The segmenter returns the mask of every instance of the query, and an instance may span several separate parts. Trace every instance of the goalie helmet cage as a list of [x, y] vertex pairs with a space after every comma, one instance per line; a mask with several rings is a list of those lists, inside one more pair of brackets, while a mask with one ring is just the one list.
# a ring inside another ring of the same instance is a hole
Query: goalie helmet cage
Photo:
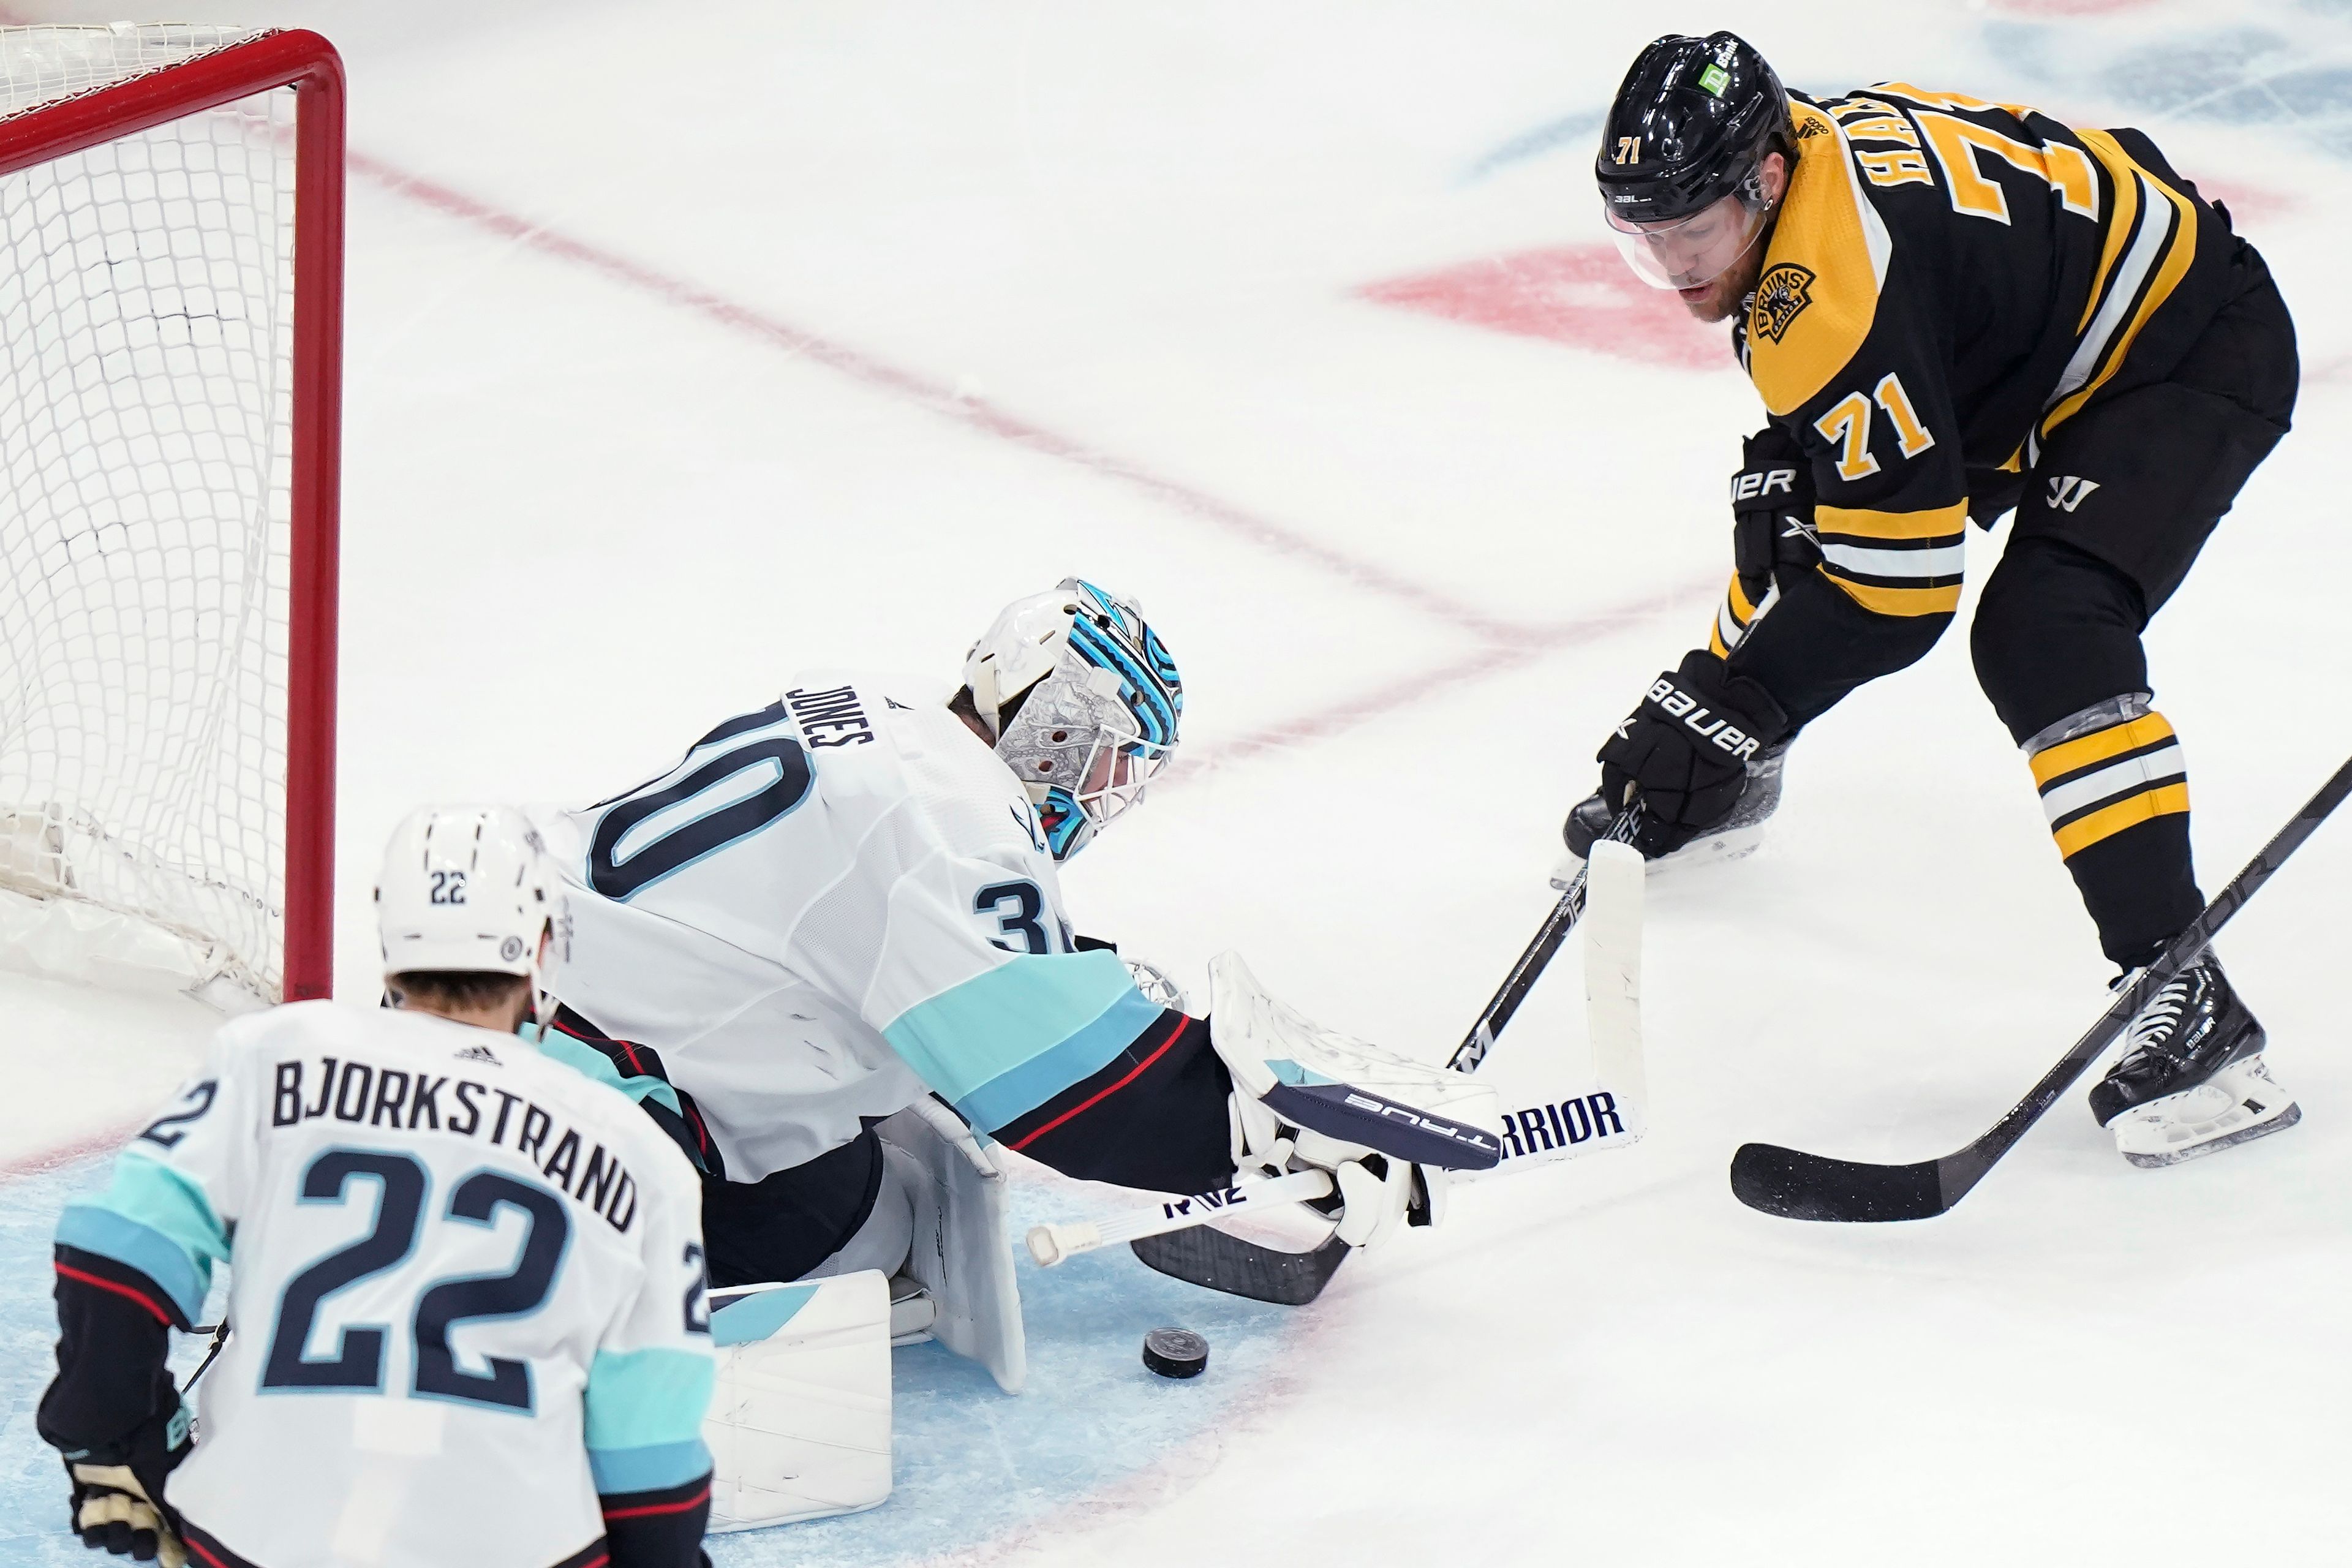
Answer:
[[8, 966], [102, 982], [150, 982], [158, 973], [225, 1005], [323, 996], [331, 992], [344, 137], [343, 69], [331, 45], [310, 31], [121, 24], [0, 28], [0, 939]]

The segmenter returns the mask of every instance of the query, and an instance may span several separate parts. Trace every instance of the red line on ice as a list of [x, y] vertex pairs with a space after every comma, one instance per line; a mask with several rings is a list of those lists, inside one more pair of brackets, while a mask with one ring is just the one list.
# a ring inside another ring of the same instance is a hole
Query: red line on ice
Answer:
[[1272, 552], [1315, 563], [1353, 584], [1449, 624], [1486, 636], [1508, 638], [1519, 630], [1430, 587], [1324, 544], [1278, 522], [1020, 416], [990, 403], [738, 301], [356, 151], [349, 155], [349, 167], [391, 192], [559, 258], [579, 264], [722, 325], [750, 333], [932, 412], [1040, 454], [1128, 484]]
[[119, 1148], [152, 1120], [152, 1115], [145, 1115], [84, 1134], [46, 1150], [0, 1160], [0, 1183], [11, 1182], [43, 1173]]

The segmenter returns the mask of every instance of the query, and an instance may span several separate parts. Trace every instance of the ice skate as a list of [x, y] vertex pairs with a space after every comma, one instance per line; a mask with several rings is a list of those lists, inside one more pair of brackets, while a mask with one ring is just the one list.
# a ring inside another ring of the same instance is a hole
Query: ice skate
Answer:
[[2116, 1135], [2118, 1151], [2136, 1165], [2168, 1165], [2285, 1129], [2300, 1120], [2300, 1109], [2273, 1079], [2262, 1056], [2266, 1034], [2229, 983], [2216, 957], [2208, 953], [2158, 993], [2132, 1025], [2124, 1056], [2089, 1095], [2094, 1116]]

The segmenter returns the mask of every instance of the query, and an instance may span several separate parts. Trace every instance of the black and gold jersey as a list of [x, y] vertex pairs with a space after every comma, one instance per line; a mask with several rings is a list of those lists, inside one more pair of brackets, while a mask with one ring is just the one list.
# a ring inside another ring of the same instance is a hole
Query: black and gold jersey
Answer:
[[1802, 589], [1783, 577], [1771, 615], [1755, 625], [1748, 594], [1712, 640], [1759, 678], [1801, 720], [1826, 708], [1859, 682], [1910, 661], [1931, 644], [1959, 603], [1965, 528], [1972, 509], [1988, 526], [2052, 434], [2095, 402], [2166, 377], [2225, 300], [2231, 238], [2226, 224], [2136, 131], [2073, 130], [2032, 109], [1892, 83], [1820, 101], [1792, 95], [1797, 158], [1750, 305], [1734, 329], [1739, 354], [1774, 423], [1795, 437], [1811, 462], [1821, 563]]

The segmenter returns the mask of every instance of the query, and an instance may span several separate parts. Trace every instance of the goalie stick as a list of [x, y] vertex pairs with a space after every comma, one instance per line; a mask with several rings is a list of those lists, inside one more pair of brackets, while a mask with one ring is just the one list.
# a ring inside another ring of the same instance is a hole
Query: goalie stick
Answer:
[[1729, 1172], [1734, 1194], [1748, 1207], [1783, 1217], [1815, 1221], [1876, 1223], [1935, 1217], [1954, 1207], [2130, 1024], [2155, 994], [2200, 955], [2221, 928], [2352, 792], [2352, 760], [2348, 760], [2119, 997], [2053, 1068], [1999, 1122], [1973, 1142], [1939, 1159], [1895, 1166], [1839, 1160], [1764, 1143], [1747, 1143], [1737, 1152]]
[[[1137, 1258], [1160, 1272], [1199, 1286], [1278, 1304], [1303, 1305], [1318, 1297], [1351, 1249], [1335, 1236], [1310, 1252], [1286, 1252], [1208, 1226], [1219, 1211], [1204, 1207], [1183, 1226], [1155, 1230], [1129, 1243]], [[1638, 986], [1643, 863], [1637, 856], [1602, 861], [1604, 880], [1614, 879], [1614, 890], [1587, 939], [1588, 1015], [1597, 1067], [1603, 1083], [1637, 1106], [1645, 1104], [1641, 1053]], [[1592, 863], [1575, 876], [1446, 1064], [1462, 1072], [1475, 1072], [1586, 910]], [[1638, 825], [1636, 809], [1616, 817], [1602, 842], [1628, 845]], [[1619, 1147], [1637, 1140], [1636, 1135], [1600, 1147]], [[1412, 1216], [1417, 1224], [1428, 1224], [1425, 1208]]]

